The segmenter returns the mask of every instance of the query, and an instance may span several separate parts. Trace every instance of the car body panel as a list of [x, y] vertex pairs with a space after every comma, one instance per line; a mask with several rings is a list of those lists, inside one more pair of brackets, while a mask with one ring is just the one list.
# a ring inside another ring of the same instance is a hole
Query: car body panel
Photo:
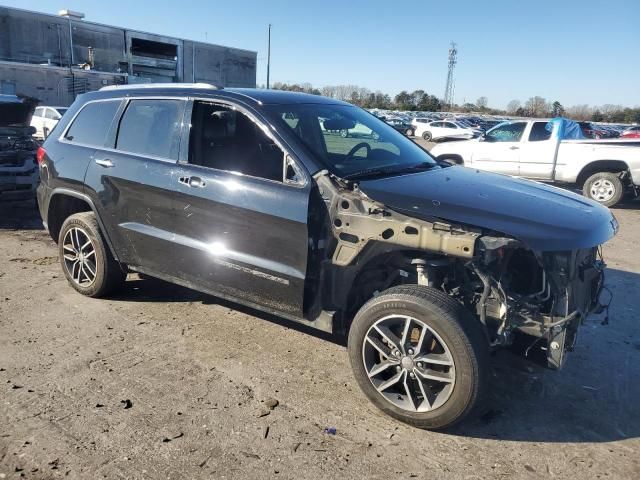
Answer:
[[360, 189], [370, 197], [404, 213], [424, 218], [440, 218], [493, 230], [512, 236], [537, 251], [556, 251], [592, 247], [608, 241], [615, 233], [618, 224], [608, 209], [578, 195], [554, 187], [463, 167], [454, 166], [427, 172], [369, 181], [360, 182]]

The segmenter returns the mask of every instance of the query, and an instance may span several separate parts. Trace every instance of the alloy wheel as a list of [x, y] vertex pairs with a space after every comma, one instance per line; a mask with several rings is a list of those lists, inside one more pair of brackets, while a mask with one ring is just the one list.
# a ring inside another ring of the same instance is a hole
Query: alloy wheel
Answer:
[[86, 231], [78, 227], [72, 227], [66, 233], [63, 240], [64, 264], [72, 280], [78, 285], [82, 287], [88, 287], [93, 284], [96, 278], [97, 267], [96, 260], [96, 251], [94, 246]]
[[438, 334], [425, 323], [413, 317], [400, 315], [392, 315], [380, 319], [369, 328], [362, 346], [363, 362], [370, 381], [379, 394], [387, 401], [404, 410], [412, 412], [424, 412], [434, 410], [443, 405], [450, 397], [455, 384], [455, 364], [449, 348]]

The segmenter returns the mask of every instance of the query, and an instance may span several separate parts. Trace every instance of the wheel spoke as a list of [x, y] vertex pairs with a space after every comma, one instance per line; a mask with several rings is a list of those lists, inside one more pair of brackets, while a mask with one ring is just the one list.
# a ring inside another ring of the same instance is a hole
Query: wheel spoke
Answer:
[[432, 340], [433, 336], [429, 330], [429, 329], [423, 326], [421, 332], [416, 349], [416, 352], [421, 352], [423, 351], [423, 347], [425, 343], [425, 339], [428, 342]]
[[[71, 268], [71, 275], [74, 280], [78, 283], [80, 282], [79, 277], [80, 279], [80, 268], [81, 264], [79, 260], [76, 260], [73, 264]], [[77, 271], [76, 273], [76, 269], [77, 267]]]
[[394, 348], [402, 352], [403, 352], [403, 348], [402, 348], [400, 339], [393, 333], [390, 329], [383, 325], [376, 325], [374, 328], [385, 338], [392, 344]]
[[407, 344], [407, 340], [410, 330], [411, 324], [412, 322], [410, 317], [405, 318], [405, 324], [403, 330], [401, 342], [401, 346], [403, 347], [404, 352], [404, 348]]
[[413, 397], [412, 390], [409, 385], [409, 373], [406, 371], [404, 371], [404, 379], [403, 383], [404, 389], [411, 405], [413, 410], [417, 410], [417, 406], [415, 401]]
[[376, 338], [372, 338], [371, 336], [367, 336], [366, 339], [380, 354], [386, 358], [390, 358], [392, 356], [390, 351], [380, 340]]
[[395, 365], [397, 365], [397, 362], [395, 362], [387, 360], [384, 360], [378, 364], [374, 365], [368, 373], [368, 375], [370, 378], [375, 376]]
[[454, 379], [449, 373], [443, 372], [439, 372], [434, 370], [426, 369], [416, 369], [416, 371], [421, 377], [425, 379], [432, 380], [443, 383], [452, 383]]
[[400, 371], [402, 372], [399, 372], [389, 379], [383, 382], [377, 386], [376, 387], [379, 392], [382, 392], [388, 388], [394, 385], [401, 379], [404, 374], [404, 372]]
[[428, 354], [421, 355], [415, 358], [415, 362], [423, 362], [429, 364], [452, 366], [453, 363], [447, 354], [438, 354], [430, 353]]
[[[427, 409], [427, 410], [431, 410], [432, 406], [432, 405], [422, 380], [419, 375], [416, 375], [416, 382], [418, 385], [423, 398], [423, 403], [419, 406], [421, 406], [426, 403]], [[415, 374], [415, 369], [414, 372]]]
[[79, 251], [81, 251], [80, 244], [79, 234], [79, 230], [77, 229], [73, 229], [72, 232], [72, 236], [74, 243], [74, 247]]
[[84, 257], [86, 259], [87, 259], [95, 255], [95, 250], [93, 250], [90, 252], [85, 254]]
[[90, 262], [85, 261], [84, 265], [89, 272], [90, 274], [91, 272], [92, 278], [89, 280], [93, 280], [93, 278], [95, 278], [96, 273], [94, 268], [91, 266]]
[[80, 247], [80, 251], [83, 251], [87, 246], [91, 245], [91, 240], [88, 240], [87, 242]]
[[77, 260], [77, 255], [73, 254], [74, 255], [68, 254], [64, 254], [63, 256], [65, 260], [67, 260], [73, 262]]
[[63, 245], [63, 250], [69, 251], [70, 252], [77, 253], [77, 252], [74, 247], [66, 244]]

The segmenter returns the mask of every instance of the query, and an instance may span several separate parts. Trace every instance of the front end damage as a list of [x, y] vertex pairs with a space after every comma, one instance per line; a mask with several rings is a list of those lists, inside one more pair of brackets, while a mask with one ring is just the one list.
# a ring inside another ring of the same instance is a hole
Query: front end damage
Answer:
[[403, 214], [369, 198], [355, 183], [347, 182], [324, 171], [315, 176], [319, 192], [327, 212], [326, 231], [312, 242], [311, 255], [318, 255], [317, 249], [323, 249], [324, 265], [319, 274], [326, 293], [322, 303], [326, 310], [343, 310], [347, 319], [369, 298], [392, 286], [403, 284], [421, 284], [442, 290], [463, 304], [483, 326], [490, 348], [511, 347], [531, 359], [540, 361], [548, 367], [556, 369], [562, 366], [566, 352], [572, 350], [576, 340], [578, 328], [591, 312], [600, 307], [598, 300], [603, 286], [605, 265], [597, 247], [548, 252], [531, 250], [526, 244], [508, 235], [484, 228], [449, 222], [440, 218], [422, 219]]

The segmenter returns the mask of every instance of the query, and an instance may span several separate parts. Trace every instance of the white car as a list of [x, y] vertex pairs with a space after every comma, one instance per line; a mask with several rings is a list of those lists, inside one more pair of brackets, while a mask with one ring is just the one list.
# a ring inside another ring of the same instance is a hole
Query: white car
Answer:
[[469, 128], [455, 121], [435, 121], [428, 123], [416, 123], [416, 128], [415, 135], [422, 138], [427, 141], [433, 141], [445, 139], [470, 139], [481, 136], [483, 131], [480, 130]]
[[36, 108], [32, 118], [31, 125], [36, 128], [35, 138], [45, 139], [57, 124], [64, 114], [69, 109], [66, 107], [40, 106]]

